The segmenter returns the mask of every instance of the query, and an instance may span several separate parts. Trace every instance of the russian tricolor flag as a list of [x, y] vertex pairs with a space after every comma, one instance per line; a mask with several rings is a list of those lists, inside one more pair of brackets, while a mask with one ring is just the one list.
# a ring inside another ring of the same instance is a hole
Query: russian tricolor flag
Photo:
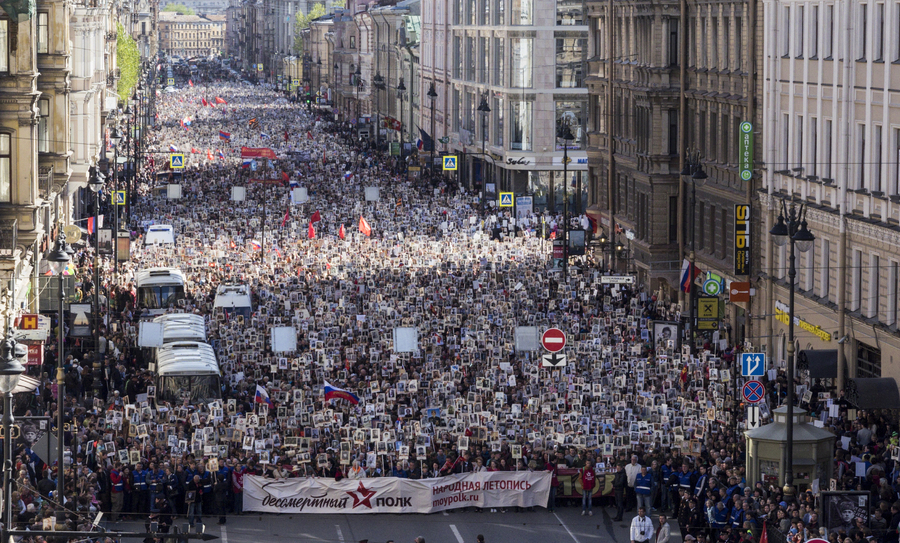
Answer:
[[255, 403], [264, 403], [268, 404], [270, 408], [274, 408], [273, 404], [269, 397], [268, 393], [266, 391], [261, 385], [256, 385]]
[[244, 169], [246, 169], [250, 168], [252, 160], [251, 158], [245, 158], [243, 159], [242, 160], [242, 166], [240, 166]]
[[255, 240], [251, 240], [251, 246], [253, 250], [261, 250], [262, 247], [259, 241]]
[[687, 293], [691, 291], [691, 286], [696, 278], [701, 274], [701, 270], [696, 266], [691, 263], [688, 259], [684, 259], [683, 263], [680, 287], [682, 291]]
[[220, 139], [225, 140], [229, 140], [230, 142], [231, 137], [231, 133], [229, 133], [219, 130], [219, 135]]
[[326, 381], [324, 383], [325, 400], [333, 400], [342, 399], [347, 401], [354, 405], [359, 403], [359, 398], [354, 394], [346, 390], [335, 387]]
[[180, 150], [175, 146], [170, 144], [169, 148], [170, 150], [170, 152], [177, 152]]

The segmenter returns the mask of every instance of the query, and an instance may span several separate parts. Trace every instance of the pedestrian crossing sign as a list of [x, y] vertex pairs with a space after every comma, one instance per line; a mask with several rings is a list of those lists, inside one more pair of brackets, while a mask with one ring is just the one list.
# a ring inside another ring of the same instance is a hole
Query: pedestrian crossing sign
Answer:
[[170, 169], [184, 169], [184, 154], [179, 153], [175, 153], [170, 155]]
[[167, 82], [167, 86], [174, 86], [175, 84], [175, 82], [174, 78], [168, 78]]
[[513, 207], [513, 203], [514, 193], [510, 192], [501, 192], [499, 195], [499, 207]]
[[125, 191], [116, 191], [112, 194], [114, 194], [114, 205], [125, 205], [126, 198], [125, 193], [126, 195]]
[[457, 156], [453, 155], [449, 156], [443, 156], [443, 171], [453, 171], [457, 170]]

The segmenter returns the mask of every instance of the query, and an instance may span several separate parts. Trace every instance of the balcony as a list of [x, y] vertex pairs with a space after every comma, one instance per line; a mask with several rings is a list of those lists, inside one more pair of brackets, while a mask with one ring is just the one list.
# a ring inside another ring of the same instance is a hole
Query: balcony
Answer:
[[39, 168], [38, 181], [39, 194], [41, 198], [48, 198], [52, 191], [53, 167], [43, 167]]
[[0, 221], [0, 259], [7, 260], [14, 259], [16, 245], [17, 243], [17, 219], [4, 219]]

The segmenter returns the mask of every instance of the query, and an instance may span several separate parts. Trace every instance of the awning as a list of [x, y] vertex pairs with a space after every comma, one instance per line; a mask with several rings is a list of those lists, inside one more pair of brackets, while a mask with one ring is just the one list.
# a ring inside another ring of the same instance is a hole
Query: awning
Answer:
[[900, 390], [894, 378], [857, 378], [849, 380], [846, 397], [849, 403], [859, 409], [900, 409]]
[[837, 378], [837, 350], [813, 350], [812, 349], [800, 351], [798, 359], [798, 369], [805, 369], [809, 371], [809, 378]]
[[19, 393], [32, 393], [40, 384], [40, 380], [24, 375], [20, 375], [19, 381], [17, 385], [13, 391], [14, 394]]

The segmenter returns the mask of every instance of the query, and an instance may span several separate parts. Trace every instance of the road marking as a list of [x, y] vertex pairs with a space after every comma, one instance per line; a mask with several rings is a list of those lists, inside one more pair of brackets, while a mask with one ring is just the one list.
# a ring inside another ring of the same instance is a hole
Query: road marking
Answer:
[[342, 531], [339, 525], [335, 525], [335, 529], [336, 527], [338, 541], [342, 543], [345, 541], [343, 536]]
[[441, 512], [443, 513], [443, 516], [449, 516], [448, 512], [446, 511]]
[[220, 539], [222, 543], [228, 543], [228, 539], [227, 532], [225, 525], [222, 525], [220, 531]]
[[576, 543], [580, 543], [573, 533], [557, 514], [554, 511], [554, 515], [567, 532], [573, 540]]
[[464, 543], [464, 539], [462, 537], [460, 533], [455, 525], [451, 524], [449, 526], [451, 530], [455, 536], [458, 542], [459, 543]]

